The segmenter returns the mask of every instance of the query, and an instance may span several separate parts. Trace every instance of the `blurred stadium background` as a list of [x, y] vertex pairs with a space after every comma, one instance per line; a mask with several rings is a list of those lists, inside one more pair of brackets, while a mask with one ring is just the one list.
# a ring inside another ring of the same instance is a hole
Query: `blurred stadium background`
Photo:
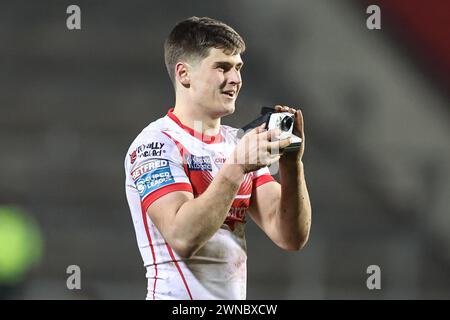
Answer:
[[[383, 299], [450, 298], [450, 122], [449, 90], [450, 86], [450, 3], [444, 0], [336, 1], [329, 0], [159, 1], [27, 1], [2, 1], [0, 13], [0, 205], [14, 204], [26, 210], [40, 228], [42, 240], [42, 255], [38, 266], [33, 267], [10, 297], [22, 299], [144, 299], [146, 292], [145, 275], [125, 197], [123, 160], [128, 146], [142, 128], [165, 113], [174, 103], [172, 88], [163, 63], [163, 41], [176, 22], [192, 15], [214, 17], [230, 24], [245, 37], [248, 49], [244, 56], [244, 87], [238, 100], [236, 113], [224, 120], [225, 125], [242, 126], [257, 115], [261, 105], [280, 103], [303, 108], [306, 123], [307, 149], [304, 160], [313, 208], [313, 222], [310, 242], [302, 252], [288, 253], [277, 249], [252, 222], [248, 221], [248, 299]], [[66, 9], [71, 3], [81, 6], [81, 31], [69, 31], [66, 27]], [[366, 286], [366, 268], [371, 264], [380, 265], [382, 290], [369, 291]], [[371, 3], [381, 7], [382, 30], [368, 30], [366, 8]], [[66, 267], [79, 264], [82, 273], [81, 290], [68, 291]], [[4, 235], [0, 247], [11, 247]]]

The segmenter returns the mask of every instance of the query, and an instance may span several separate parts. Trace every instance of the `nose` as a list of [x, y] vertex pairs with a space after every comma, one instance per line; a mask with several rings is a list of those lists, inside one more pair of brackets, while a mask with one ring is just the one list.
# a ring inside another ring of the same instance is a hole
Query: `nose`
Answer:
[[230, 71], [229, 79], [230, 84], [239, 85], [242, 83], [242, 79], [241, 76], [240, 71], [233, 68]]

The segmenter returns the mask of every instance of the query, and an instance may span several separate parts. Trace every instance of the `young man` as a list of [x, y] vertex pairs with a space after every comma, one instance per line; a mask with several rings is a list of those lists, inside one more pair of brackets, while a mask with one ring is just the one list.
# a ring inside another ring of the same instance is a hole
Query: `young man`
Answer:
[[[147, 269], [148, 289], [147, 299], [246, 299], [246, 247], [244, 231], [247, 212], [273, 242], [285, 250], [300, 250], [308, 240], [311, 221], [311, 208], [303, 171], [302, 157], [304, 150], [303, 118], [301, 111], [276, 105], [276, 110], [295, 114], [295, 133], [303, 139], [300, 150], [281, 155], [278, 150], [290, 145], [290, 139], [276, 140], [279, 131], [257, 128], [238, 139], [237, 130], [221, 124], [221, 118], [234, 112], [236, 99], [242, 86], [241, 71], [243, 63], [240, 55], [245, 49], [244, 41], [232, 28], [214, 19], [192, 17], [175, 26], [165, 43], [165, 58], [167, 69], [175, 87], [176, 103], [166, 116], [151, 123], [137, 137], [131, 145], [125, 158], [126, 192], [141, 254]], [[281, 184], [270, 176], [267, 166], [279, 160]]]

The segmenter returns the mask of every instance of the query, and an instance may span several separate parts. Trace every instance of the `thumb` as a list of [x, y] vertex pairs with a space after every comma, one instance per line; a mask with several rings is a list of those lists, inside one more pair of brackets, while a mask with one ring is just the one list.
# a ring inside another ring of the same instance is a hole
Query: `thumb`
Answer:
[[263, 123], [263, 124], [245, 132], [244, 134], [247, 135], [253, 135], [258, 134], [267, 130], [265, 128], [265, 123]]
[[264, 123], [254, 129], [255, 133], [258, 134], [267, 130], [265, 128], [266, 124], [267, 123]]

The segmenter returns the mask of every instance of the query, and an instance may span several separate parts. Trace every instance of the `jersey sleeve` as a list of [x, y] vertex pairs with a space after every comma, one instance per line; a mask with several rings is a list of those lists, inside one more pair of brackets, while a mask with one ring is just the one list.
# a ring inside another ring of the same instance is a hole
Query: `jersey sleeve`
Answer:
[[253, 187], [254, 189], [268, 182], [275, 181], [275, 180], [271, 175], [269, 170], [268, 167], [264, 167], [254, 172], [253, 177]]
[[192, 187], [186, 171], [186, 165], [176, 144], [169, 138], [161, 132], [156, 131], [154, 132], [148, 132], [134, 142], [130, 148], [126, 161], [126, 173], [129, 177], [131, 184], [138, 192], [142, 205], [145, 211], [155, 201], [161, 197], [171, 192], [178, 191], [183, 191], [192, 192]]

